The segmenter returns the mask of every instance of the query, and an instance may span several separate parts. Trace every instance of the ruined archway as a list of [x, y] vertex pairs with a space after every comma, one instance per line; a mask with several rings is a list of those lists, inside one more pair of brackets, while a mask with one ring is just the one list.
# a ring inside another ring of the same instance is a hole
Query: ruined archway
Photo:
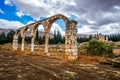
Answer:
[[77, 26], [77, 21], [71, 20], [70, 20], [65, 16], [61, 14], [57, 14], [57, 15], [52, 16], [43, 20], [40, 20], [36, 22], [23, 27], [18, 29], [15, 34], [14, 36], [13, 43], [13, 49], [16, 50], [17, 50], [18, 46], [18, 41], [17, 43], [18, 35], [19, 34], [21, 34], [22, 40], [22, 45], [21, 50], [24, 50], [24, 42], [25, 34], [24, 34], [27, 29], [30, 29], [31, 37], [31, 52], [34, 52], [34, 41], [36, 32], [36, 28], [37, 29], [39, 25], [43, 25], [45, 33], [45, 51], [46, 55], [50, 55], [48, 51], [49, 37], [50, 30], [52, 25], [57, 19], [61, 19], [65, 22], [66, 26], [65, 35], [65, 53], [68, 59], [70, 57], [76, 58], [77, 56], [77, 31], [76, 24]]

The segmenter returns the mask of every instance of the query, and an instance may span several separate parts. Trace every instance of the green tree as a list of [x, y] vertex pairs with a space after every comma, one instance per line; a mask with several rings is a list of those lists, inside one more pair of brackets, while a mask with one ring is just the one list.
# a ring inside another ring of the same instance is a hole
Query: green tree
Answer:
[[38, 42], [40, 44], [44, 44], [45, 42], [45, 36], [40, 36]]
[[89, 38], [83, 37], [85, 38], [77, 38], [78, 43], [87, 42], [91, 39]]
[[31, 37], [27, 36], [26, 35], [25, 40], [27, 44], [31, 44]]
[[120, 41], [120, 34], [110, 34], [109, 36], [108, 34], [108, 39], [115, 42], [118, 41]]
[[10, 43], [13, 41], [13, 37], [15, 33], [15, 32], [16, 31], [12, 30], [8, 32], [7, 37], [7, 42], [11, 42]]
[[39, 41], [39, 32], [37, 28], [36, 33], [36, 39], [35, 37], [36, 41]]
[[20, 44], [22, 42], [22, 38], [20, 34], [18, 37], [18, 43]]
[[54, 38], [50, 38], [49, 41], [50, 44], [56, 44], [61, 43], [65, 43], [65, 38], [63, 37], [62, 36], [59, 30], [56, 32], [56, 29], [54, 32]]
[[7, 42], [6, 38], [5, 33], [1, 33], [3, 34], [0, 34], [0, 44], [5, 44]]

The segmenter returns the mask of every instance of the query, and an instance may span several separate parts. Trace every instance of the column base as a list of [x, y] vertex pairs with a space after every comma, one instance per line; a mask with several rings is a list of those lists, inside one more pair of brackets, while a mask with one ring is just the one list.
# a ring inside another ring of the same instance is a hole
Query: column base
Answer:
[[22, 52], [26, 51], [24, 50], [26, 49], [21, 49]]
[[71, 60], [76, 60], [77, 58], [78, 57], [70, 56], [66, 56], [66, 59]]
[[35, 56], [36, 55], [35, 52], [30, 52], [29, 55], [31, 55]]
[[46, 56], [50, 56], [50, 53], [48, 52], [45, 53]]
[[77, 49], [66, 49], [65, 53], [67, 57], [67, 59], [73, 60], [77, 59]]
[[15, 48], [14, 47], [13, 51], [17, 51], [19, 49]]

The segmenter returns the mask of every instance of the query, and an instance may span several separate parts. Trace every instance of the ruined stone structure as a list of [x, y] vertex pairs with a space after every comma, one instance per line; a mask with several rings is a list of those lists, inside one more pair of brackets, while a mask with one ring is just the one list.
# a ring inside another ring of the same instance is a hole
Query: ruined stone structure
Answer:
[[108, 37], [101, 34], [98, 35], [98, 40], [105, 42], [107, 42], [108, 41]]
[[97, 34], [93, 36], [94, 39], [99, 40], [104, 42], [108, 42], [108, 37], [104, 35], [100, 34]]
[[65, 16], [61, 14], [56, 14], [58, 15], [55, 15], [51, 17], [47, 18], [43, 20], [40, 20], [36, 22], [25, 26], [18, 29], [17, 30], [14, 36], [13, 41], [13, 49], [16, 50], [18, 49], [18, 35], [21, 34], [22, 40], [21, 51], [24, 51], [24, 46], [25, 32], [29, 29], [30, 29], [31, 39], [31, 51], [34, 55], [34, 41], [36, 33], [36, 31], [39, 25], [43, 25], [45, 33], [45, 53], [46, 55], [50, 55], [49, 51], [48, 53], [49, 36], [51, 27], [54, 22], [58, 19], [63, 19], [66, 25], [65, 36], [65, 53], [68, 59], [69, 57], [76, 58], [77, 56], [77, 31], [76, 24], [77, 26], [77, 21], [71, 20], [70, 20]]
[[98, 34], [98, 40], [105, 42], [108, 41], [108, 38], [105, 36], [101, 34]]

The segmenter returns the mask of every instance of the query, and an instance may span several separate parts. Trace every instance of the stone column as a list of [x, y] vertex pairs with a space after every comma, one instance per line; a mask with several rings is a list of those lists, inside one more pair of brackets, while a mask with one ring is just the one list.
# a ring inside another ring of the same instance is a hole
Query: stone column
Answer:
[[13, 38], [13, 50], [17, 50], [18, 48], [18, 36], [15, 34]]
[[31, 38], [31, 52], [34, 53], [34, 41], [35, 37], [33, 35]]
[[75, 21], [70, 21], [67, 26], [65, 38], [65, 53], [68, 59], [76, 59], [77, 57], [77, 30], [76, 26], [77, 22]]
[[48, 51], [49, 45], [48, 47], [49, 41], [49, 32], [45, 32], [45, 54], [49, 56], [50, 55]]
[[21, 51], [24, 51], [24, 43], [25, 37], [22, 37], [22, 40]]
[[31, 29], [31, 52], [34, 53], [34, 45], [35, 35], [36, 33], [34, 29]]

